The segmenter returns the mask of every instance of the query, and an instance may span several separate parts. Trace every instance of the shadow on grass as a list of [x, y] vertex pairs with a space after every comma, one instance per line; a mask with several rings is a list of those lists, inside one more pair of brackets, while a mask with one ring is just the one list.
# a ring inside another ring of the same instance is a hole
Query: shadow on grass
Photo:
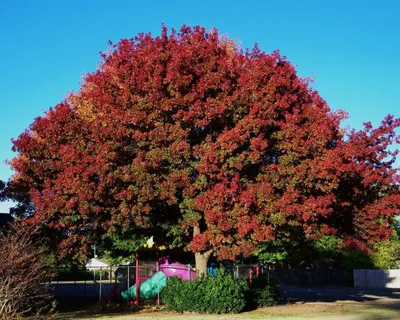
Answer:
[[286, 297], [289, 302], [335, 302], [341, 303], [342, 302], [347, 302], [364, 303], [365, 305], [378, 306], [384, 306], [396, 309], [400, 309], [400, 289], [381, 289], [359, 288], [338, 287], [334, 288], [324, 287], [298, 287], [296, 288], [287, 288], [286, 293]]
[[123, 302], [116, 302], [110, 303], [104, 302], [100, 303], [94, 300], [77, 299], [65, 298], [57, 299], [58, 305], [57, 309], [58, 313], [55, 319], [59, 320], [76, 319], [90, 318], [94, 319], [105, 316], [110, 315], [126, 315], [138, 312], [144, 310], [150, 310], [154, 307], [144, 306], [137, 306]]
[[[320, 319], [386, 320], [395, 320], [400, 319], [400, 311], [389, 307], [378, 307], [358, 305], [343, 305], [335, 303], [328, 303], [324, 304], [316, 303], [295, 303], [297, 304], [276, 305], [278, 306], [260, 308], [249, 312], [238, 314], [214, 315], [215, 317], [234, 320], [243, 319], [267, 319], [271, 318], [304, 319], [311, 318]], [[79, 310], [74, 311], [70, 310], [61, 311], [53, 320], [63, 320], [72, 319], [76, 320], [83, 319], [97, 319], [99, 318], [120, 319], [120, 317], [129, 316], [129, 318], [137, 318], [142, 314], [147, 315], [144, 319], [154, 318], [167, 320], [176, 318], [177, 314], [158, 310], [154, 310], [153, 306], [145, 306], [137, 308], [133, 306], [125, 305], [111, 304], [104, 306], [94, 303], [94, 305], [85, 305]], [[187, 319], [204, 319], [203, 314], [187, 314]], [[147, 317], [150, 312], [154, 312], [154, 317]], [[213, 320], [212, 315], [205, 316]], [[74, 309], [79, 309], [76, 305]]]
[[362, 320], [388, 320], [388, 317], [386, 315], [384, 316], [376, 314], [371, 314], [373, 315], [365, 315], [361, 318], [359, 319]]

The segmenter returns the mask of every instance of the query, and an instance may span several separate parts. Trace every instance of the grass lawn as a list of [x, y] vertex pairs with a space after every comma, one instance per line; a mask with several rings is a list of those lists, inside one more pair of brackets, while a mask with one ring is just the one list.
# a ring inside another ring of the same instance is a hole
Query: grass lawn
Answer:
[[93, 319], [100, 320], [124, 320], [137, 319], [148, 320], [152, 319], [163, 320], [190, 320], [213, 319], [221, 320], [258, 319], [285, 319], [296, 320], [303, 319], [326, 320], [396, 320], [400, 319], [400, 310], [392, 309], [381, 307], [373, 307], [360, 304], [317, 303], [298, 303], [294, 304], [263, 308], [253, 311], [239, 314], [209, 315], [187, 313], [183, 314], [179, 314], [162, 310], [157, 310], [152, 307], [141, 308], [135, 310], [133, 307], [128, 310], [122, 307], [122, 312], [120, 307], [116, 305], [108, 306], [102, 306], [94, 305], [68, 312], [64, 311], [59, 312], [55, 319], [60, 320], [76, 319], [83, 320]]

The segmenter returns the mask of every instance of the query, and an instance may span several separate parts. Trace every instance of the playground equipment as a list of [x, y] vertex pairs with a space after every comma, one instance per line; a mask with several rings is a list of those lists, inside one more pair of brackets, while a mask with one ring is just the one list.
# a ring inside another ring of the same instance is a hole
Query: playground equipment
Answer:
[[190, 265], [186, 265], [176, 262], [170, 263], [166, 262], [159, 265], [159, 271], [156, 273], [149, 279], [145, 281], [139, 286], [139, 291], [136, 287], [136, 284], [130, 287], [125, 291], [121, 292], [122, 298], [127, 301], [136, 300], [137, 292], [140, 300], [146, 300], [151, 299], [157, 297], [162, 288], [166, 287], [166, 281], [167, 277], [171, 277], [175, 276], [180, 278], [185, 281], [197, 278], [196, 277], [196, 272], [191, 269]]
[[[166, 286], [166, 276], [178, 276], [184, 280], [195, 279], [196, 274], [190, 267], [176, 262], [170, 264], [167, 259], [165, 263], [160, 264], [160, 260], [158, 257], [158, 251], [163, 250], [164, 246], [159, 247], [155, 244], [153, 236], [151, 236], [141, 250], [151, 251], [155, 249], [157, 265], [156, 267], [157, 273], [153, 275], [150, 279], [140, 278], [140, 274], [139, 251], [136, 251], [135, 272], [135, 285], [130, 287], [120, 295], [126, 300], [135, 300], [135, 304], [139, 306], [139, 299], [146, 300], [157, 296], [157, 305], [159, 305], [159, 297], [160, 289]], [[139, 281], [147, 279], [141, 285]]]
[[166, 262], [164, 263], [159, 265], [160, 270], [168, 277], [176, 276], [181, 278], [181, 279], [185, 281], [195, 279], [196, 277], [196, 272], [191, 269], [190, 265], [185, 265], [177, 262], [169, 263], [170, 262]]
[[[141, 284], [139, 288], [139, 298], [142, 300], [146, 300], [151, 299], [157, 297], [162, 288], [166, 287], [166, 282], [167, 276], [162, 271], [158, 271], [160, 272], [155, 273], [152, 277]], [[133, 285], [125, 291], [121, 293], [122, 298], [127, 301], [136, 300], [136, 285]]]
[[217, 269], [215, 265], [216, 264], [209, 264], [211, 265], [207, 266], [207, 274], [214, 276], [218, 275], [217, 274]]

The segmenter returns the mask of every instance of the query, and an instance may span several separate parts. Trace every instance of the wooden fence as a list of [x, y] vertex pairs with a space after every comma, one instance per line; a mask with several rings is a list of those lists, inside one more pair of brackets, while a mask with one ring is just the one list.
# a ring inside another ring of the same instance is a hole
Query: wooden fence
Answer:
[[400, 269], [390, 269], [386, 270], [380, 269], [354, 269], [354, 287], [363, 288], [400, 288]]

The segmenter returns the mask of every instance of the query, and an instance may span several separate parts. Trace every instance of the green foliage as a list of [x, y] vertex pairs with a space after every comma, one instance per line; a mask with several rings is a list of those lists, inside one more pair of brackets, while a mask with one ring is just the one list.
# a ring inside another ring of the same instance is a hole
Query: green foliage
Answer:
[[349, 286], [354, 286], [354, 280], [353, 269], [369, 269], [374, 267], [372, 263], [371, 258], [368, 254], [357, 249], [344, 249], [340, 255], [340, 265], [344, 270], [344, 285]]
[[325, 235], [320, 238], [316, 240], [309, 240], [310, 252], [310, 257], [309, 262], [312, 267], [319, 266], [319, 262], [324, 262], [332, 266], [336, 263], [341, 260], [341, 256], [344, 248], [343, 240], [336, 236], [332, 235]]
[[275, 265], [281, 265], [287, 263], [290, 258], [290, 254], [291, 248], [298, 248], [298, 243], [293, 239], [291, 239], [283, 234], [279, 234], [276, 239], [277, 240], [264, 242], [259, 245], [255, 256], [257, 256], [258, 260], [261, 264]]
[[108, 234], [102, 237], [98, 244], [96, 248], [98, 255], [102, 257], [109, 265], [118, 265], [126, 263], [135, 261], [136, 252], [139, 248], [143, 247], [146, 241], [151, 235], [144, 234], [142, 230], [134, 230], [134, 228], [129, 228], [128, 226], [127, 230], [118, 230], [118, 232]]
[[288, 256], [288, 252], [287, 251], [273, 252], [260, 251], [255, 255], [259, 257], [258, 258], [260, 262], [270, 264], [278, 264], [286, 260]]
[[260, 288], [255, 289], [256, 304], [261, 307], [268, 306], [272, 306], [277, 304], [279, 297], [278, 286], [274, 283], [269, 283], [271, 284], [267, 284]]
[[[275, 232], [274, 236], [276, 240], [265, 242], [258, 246], [258, 250], [256, 254], [260, 263], [276, 267], [280, 266], [289, 267], [300, 267], [311, 266], [314, 259], [314, 250], [312, 241], [306, 238], [303, 230], [297, 226], [292, 226], [283, 231]], [[276, 214], [274, 220], [278, 219]]]
[[244, 310], [246, 304], [246, 300], [245, 296], [247, 287], [243, 281], [237, 280], [230, 275], [226, 273], [223, 269], [219, 269], [216, 276], [201, 277], [191, 281], [184, 281], [176, 277], [169, 278], [167, 282], [167, 287], [163, 290], [162, 295], [168, 309], [178, 312], [221, 313], [238, 313]]
[[259, 277], [254, 278], [251, 284], [248, 284], [248, 287], [246, 291], [246, 303], [248, 309], [252, 309], [258, 307], [271, 306], [276, 305], [279, 299], [279, 283], [272, 279], [269, 279], [268, 277], [260, 275]]
[[359, 250], [355, 249], [346, 249], [342, 251], [341, 256], [341, 263], [342, 267], [346, 270], [361, 269], [366, 269], [371, 268], [373, 267], [371, 259], [368, 255], [368, 254]]
[[400, 220], [397, 216], [392, 222], [393, 234], [391, 240], [399, 240], [400, 238]]
[[52, 269], [57, 267], [57, 263], [58, 263], [57, 259], [54, 253], [50, 252], [46, 252], [46, 255], [42, 257], [41, 258], [41, 262], [43, 266], [49, 269]]
[[343, 247], [343, 241], [340, 239], [334, 236], [323, 236], [323, 237], [315, 241], [314, 246], [316, 253], [322, 258], [332, 257], [337, 253], [339, 249]]
[[[147, 236], [137, 230], [119, 231], [118, 232], [109, 234], [106, 236], [104, 236], [101, 244], [98, 248], [100, 254], [102, 249], [106, 252], [120, 254], [118, 253], [122, 253], [125, 255], [134, 255], [137, 250], [144, 245], [146, 240], [150, 236]], [[117, 256], [113, 257], [116, 258]]]
[[163, 299], [169, 310], [180, 312], [219, 313], [238, 313], [247, 309], [252, 309], [261, 306], [269, 306], [276, 305], [279, 297], [278, 290], [278, 283], [265, 277], [256, 277], [251, 284], [246, 280], [239, 280], [235, 279], [222, 268], [217, 271], [217, 276], [202, 277], [191, 281], [184, 281], [176, 277], [169, 278], [167, 281], [167, 287], [163, 290], [162, 295]]
[[263, 288], [259, 290], [258, 289], [256, 302], [258, 306], [262, 307], [267, 306], [272, 306], [277, 304], [278, 298], [278, 293], [276, 289], [277, 287], [272, 285], [268, 285]]
[[107, 250], [103, 252], [102, 257], [102, 258], [108, 265], [113, 266], [117, 266], [122, 264], [126, 264], [128, 262], [134, 262], [136, 258], [135, 253], [127, 254], [122, 254], [122, 256], [118, 250]]
[[392, 240], [390, 241], [386, 241], [377, 243], [374, 247], [375, 251], [371, 256], [372, 262], [375, 268], [382, 269], [396, 269], [400, 267], [400, 240]]

